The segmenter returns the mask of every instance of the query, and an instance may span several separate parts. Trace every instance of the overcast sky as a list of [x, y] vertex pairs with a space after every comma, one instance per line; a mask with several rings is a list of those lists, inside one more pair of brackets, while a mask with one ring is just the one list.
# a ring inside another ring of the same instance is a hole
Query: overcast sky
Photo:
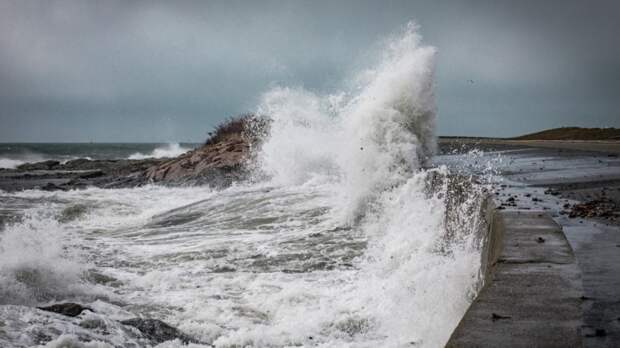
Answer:
[[369, 61], [380, 41], [400, 29], [411, 19], [419, 23], [425, 43], [438, 48], [437, 78], [438, 130], [441, 135], [509, 136], [557, 126], [620, 127], [620, 1], [429, 1], [168, 1], [0, 1], [0, 142], [26, 141], [202, 141], [212, 126], [227, 116], [255, 109], [259, 95], [275, 85], [299, 86], [322, 93], [336, 92], [344, 80]]

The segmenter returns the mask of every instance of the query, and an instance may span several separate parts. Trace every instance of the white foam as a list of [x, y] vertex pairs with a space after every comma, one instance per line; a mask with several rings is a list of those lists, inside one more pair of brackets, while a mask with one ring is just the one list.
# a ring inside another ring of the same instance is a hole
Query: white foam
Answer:
[[150, 158], [169, 158], [176, 157], [190, 150], [189, 148], [183, 148], [180, 144], [176, 143], [169, 143], [165, 145], [157, 148], [155, 148], [150, 154], [145, 154], [137, 152], [129, 156], [128, 159], [134, 160], [138, 160]]
[[47, 207], [27, 211], [21, 222], [9, 224], [0, 235], [0, 304], [35, 304], [70, 296], [77, 296], [87, 293], [80, 279], [86, 265], [75, 260], [73, 251], [65, 249], [65, 232], [54, 217], [54, 212]]
[[6, 158], [0, 158], [0, 168], [13, 169], [22, 164], [26, 163], [25, 161], [16, 159]]
[[357, 77], [360, 87], [353, 92], [322, 96], [301, 89], [277, 88], [265, 94], [259, 111], [273, 118], [270, 136], [264, 144], [260, 158], [262, 168], [278, 184], [297, 184], [305, 182], [314, 177], [326, 177], [341, 184], [340, 196], [344, 219], [353, 220], [368, 200], [372, 200], [375, 194], [395, 185], [402, 184], [420, 165], [425, 158], [433, 153], [435, 146], [434, 130], [435, 114], [433, 79], [435, 49], [421, 44], [421, 39], [414, 24], [409, 24], [401, 35], [389, 41], [382, 60], [375, 68], [366, 70]]
[[[49, 223], [49, 233], [63, 235], [60, 246], [69, 243], [91, 248], [90, 258], [99, 271], [120, 280], [112, 292], [139, 314], [162, 319], [198, 339], [218, 347], [245, 346], [389, 347], [410, 346], [436, 347], [444, 345], [468, 305], [478, 283], [480, 256], [476, 239], [477, 216], [468, 214], [454, 226], [446, 222], [448, 189], [440, 186], [435, 194], [429, 193], [427, 182], [433, 177], [445, 178], [449, 173], [445, 167], [423, 171], [422, 164], [434, 150], [433, 48], [423, 45], [413, 24], [388, 42], [383, 60], [358, 76], [360, 89], [323, 96], [298, 88], [276, 88], [264, 94], [259, 111], [273, 118], [271, 132], [259, 155], [259, 169], [271, 179], [265, 182], [241, 184], [219, 192], [206, 188], [169, 188], [153, 186], [115, 190], [92, 189], [64, 192], [25, 191], [12, 195], [30, 201], [54, 202], [49, 211], [57, 211], [69, 204], [79, 203], [90, 207], [87, 215], [65, 224]], [[28, 227], [9, 227], [0, 246], [15, 246], [13, 257], [27, 263], [17, 253], [28, 249], [17, 237]], [[30, 218], [35, 236], [49, 220]], [[455, 209], [475, 208], [479, 201], [471, 199]], [[57, 253], [41, 254], [41, 260], [58, 260]], [[161, 347], [175, 346], [170, 341]]]

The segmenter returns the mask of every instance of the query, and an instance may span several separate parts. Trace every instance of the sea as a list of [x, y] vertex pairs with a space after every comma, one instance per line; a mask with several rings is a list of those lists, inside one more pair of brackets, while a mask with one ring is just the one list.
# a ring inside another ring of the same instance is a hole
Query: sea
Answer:
[[130, 159], [137, 160], [151, 158], [169, 158], [178, 156], [201, 145], [196, 143], [182, 143], [171, 142], [167, 143], [0, 143], [0, 169], [15, 169], [21, 164], [52, 160], [58, 161], [62, 163], [71, 160], [83, 158], [93, 160], [108, 160]]
[[[119, 189], [89, 189], [51, 192], [31, 190], [9, 193], [0, 191], [0, 211], [13, 217], [0, 231], [0, 347], [178, 347], [182, 341], [152, 342], [119, 321], [135, 317], [160, 319], [195, 339], [194, 347], [443, 347], [480, 287], [480, 211], [483, 185], [470, 184], [466, 191], [453, 189], [447, 184], [455, 174], [446, 166], [432, 164], [435, 151], [434, 48], [423, 44], [414, 24], [385, 42], [384, 53], [375, 65], [356, 74], [352, 88], [326, 95], [296, 87], [275, 87], [265, 92], [255, 110], [271, 118], [270, 128], [251, 165], [255, 174], [251, 179], [220, 190], [209, 186], [175, 187], [156, 185]], [[14, 167], [22, 163], [43, 160], [173, 157], [194, 147], [198, 144], [1, 144], [0, 167]], [[35, 308], [61, 302], [76, 302], [93, 309], [73, 318]]]

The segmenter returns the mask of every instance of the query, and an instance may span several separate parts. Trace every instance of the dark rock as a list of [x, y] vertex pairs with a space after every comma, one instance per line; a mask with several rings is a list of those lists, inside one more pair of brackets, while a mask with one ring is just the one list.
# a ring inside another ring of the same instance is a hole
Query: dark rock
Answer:
[[42, 307], [36, 307], [41, 310], [42, 310], [56, 313], [71, 317], [75, 317], [81, 314], [84, 310], [88, 310], [94, 312], [91, 308], [85, 307], [79, 304], [73, 303], [63, 303], [59, 304], [55, 304], [50, 306]]
[[160, 320], [154, 319], [133, 318], [131, 319], [121, 321], [121, 324], [133, 327], [140, 331], [147, 338], [155, 343], [161, 343], [167, 341], [178, 339], [185, 344], [190, 343], [196, 343], [198, 342], [177, 329]]
[[60, 161], [48, 160], [46, 161], [39, 162], [33, 163], [26, 163], [19, 166], [16, 169], [20, 171], [27, 171], [46, 170], [50, 170], [54, 169], [60, 165]]
[[105, 173], [101, 170], [96, 170], [89, 172], [79, 175], [79, 178], [84, 179], [90, 179], [100, 177], [105, 175]]
[[606, 330], [604, 329], [596, 329], [595, 331], [595, 335], [598, 337], [602, 337], [606, 336]]
[[542, 237], [538, 237], [537, 240], [538, 243], [544, 243], [545, 241], [546, 240]]
[[506, 319], [510, 319], [512, 317], [508, 316], [504, 316], [494, 313], [492, 313], [492, 320], [494, 321]]
[[48, 182], [48, 183], [41, 187], [40, 189], [46, 191], [52, 191], [65, 190], [64, 188], [51, 182]]

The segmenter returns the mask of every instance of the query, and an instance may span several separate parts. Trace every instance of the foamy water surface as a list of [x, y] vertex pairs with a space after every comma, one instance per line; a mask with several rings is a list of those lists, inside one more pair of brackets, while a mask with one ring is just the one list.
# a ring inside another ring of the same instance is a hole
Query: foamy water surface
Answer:
[[[301, 346], [326, 347], [362, 347], [443, 346], [468, 306], [479, 284], [479, 216], [464, 217], [454, 230], [445, 219], [449, 191], [445, 185], [429, 190], [430, 179], [448, 177], [448, 168], [422, 169], [434, 150], [434, 125], [435, 111], [433, 91], [434, 49], [423, 45], [413, 24], [388, 43], [381, 63], [359, 75], [360, 88], [350, 93], [319, 95], [304, 90], [279, 87], [264, 94], [258, 111], [273, 118], [271, 130], [257, 158], [255, 180], [218, 191], [205, 187], [173, 188], [150, 186], [131, 189], [92, 189], [64, 192], [26, 191], [2, 196], [0, 209], [13, 217], [0, 233], [0, 316], [5, 324], [0, 333], [0, 345], [73, 344], [87, 346], [144, 346], [139, 335], [119, 324], [117, 320], [140, 316], [162, 319], [202, 342], [218, 347], [278, 347]], [[36, 310], [32, 306], [65, 300], [84, 303], [96, 310], [74, 320]], [[481, 203], [475, 194], [459, 208], [474, 208]], [[93, 328], [83, 322], [105, 323]], [[161, 346], [176, 346], [181, 342], [167, 342]]]

